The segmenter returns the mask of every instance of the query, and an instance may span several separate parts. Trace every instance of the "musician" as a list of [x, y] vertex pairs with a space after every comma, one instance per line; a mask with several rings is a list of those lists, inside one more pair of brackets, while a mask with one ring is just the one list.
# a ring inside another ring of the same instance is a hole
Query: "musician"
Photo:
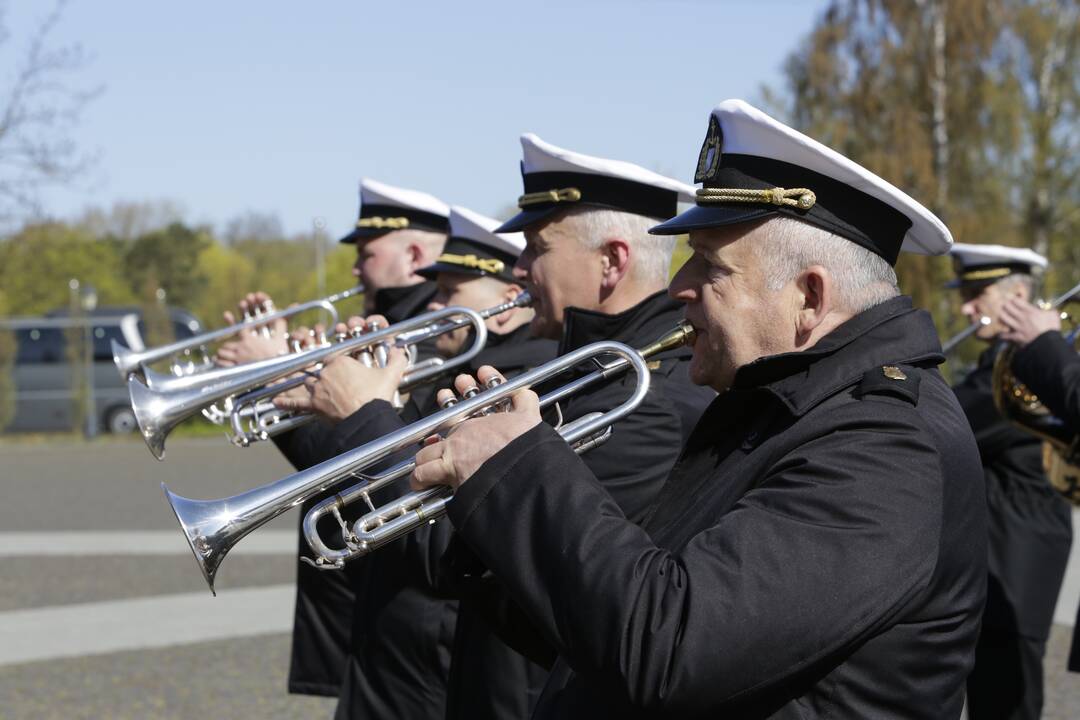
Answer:
[[[438, 585], [438, 561], [448, 543], [450, 524], [439, 522], [388, 545], [362, 561], [364, 578], [377, 578], [377, 582], [360, 581], [353, 609], [352, 644], [336, 714], [338, 718], [402, 717], [442, 719], [446, 711], [447, 677], [457, 615], [457, 602]], [[407, 420], [437, 411], [432, 393], [420, 407], [414, 398], [401, 414], [390, 405], [405, 367], [404, 353], [394, 351], [385, 369], [369, 368], [349, 357], [334, 361], [317, 381], [309, 382], [307, 399], [292, 396], [276, 401], [277, 406], [293, 411], [318, 412], [335, 421], [333, 432], [335, 453], [344, 452], [405, 426]], [[450, 208], [450, 231], [444, 254], [418, 273], [436, 283], [437, 290], [427, 309], [434, 310], [453, 304], [481, 311], [509, 302], [523, 292], [523, 285], [510, 272], [526, 243], [520, 233], [496, 233], [499, 222], [459, 206]], [[487, 318], [488, 340], [471, 368], [494, 362], [505, 363], [511, 376], [555, 357], [555, 342], [530, 336], [531, 309], [518, 307]], [[466, 328], [437, 337], [434, 344], [439, 355], [450, 359], [474, 341]], [[406, 479], [375, 500], [408, 491]]]
[[[1066, 342], [1061, 333], [1061, 318], [1059, 309], [1042, 309], [1018, 298], [1006, 302], [1001, 311], [1001, 322], [1006, 327], [1001, 337], [1020, 346], [1013, 358], [1012, 369], [1015, 376], [1037, 395], [1042, 403], [1071, 429], [1075, 436], [1080, 436], [1080, 355]], [[1067, 668], [1074, 672], [1080, 672], [1080, 608], [1078, 610]]]
[[[705, 411], [642, 528], [630, 520], [586, 466], [539, 416], [535, 393], [517, 392], [511, 411], [467, 420], [444, 440], [427, 445], [417, 456], [414, 485], [450, 484], [456, 490], [447, 510], [456, 530], [559, 651], [534, 718], [733, 716], [787, 718], [859, 717], [958, 718], [986, 591], [985, 508], [977, 448], [955, 397], [935, 367], [943, 361], [931, 318], [898, 294], [892, 267], [900, 250], [942, 254], [952, 242], [948, 230], [927, 209], [859, 165], [736, 99], [716, 107], [697, 167], [697, 206], [652, 231], [663, 234], [689, 232], [693, 253], [669, 288], [698, 332], [689, 376], [721, 393]], [[486, 367], [478, 378], [458, 377], [457, 391], [495, 372]]]
[[[357, 259], [351, 273], [365, 286], [365, 305], [392, 322], [403, 320], [423, 311], [436, 291], [435, 284], [416, 272], [435, 261], [447, 239], [449, 207], [429, 194], [363, 178], [360, 184], [360, 211], [354, 229], [341, 239], [341, 243], [356, 245]], [[350, 646], [350, 629], [357, 582], [368, 588], [380, 582], [364, 576], [363, 563], [356, 563], [344, 573], [323, 573], [299, 561], [297, 568], [297, 596], [288, 688], [292, 693], [338, 697]], [[337, 454], [335, 429], [327, 423], [314, 423], [273, 438], [276, 445], [295, 467], [302, 470]], [[219, 362], [248, 362], [287, 352], [287, 335], [283, 321], [269, 337], [261, 333], [245, 333], [219, 349]], [[240, 304], [241, 313], [268, 299], [264, 293], [250, 295]], [[301, 534], [297, 550], [302, 556], [309, 550]], [[304, 510], [323, 498], [317, 495], [305, 504]]]
[[[598, 340], [617, 340], [635, 347], [645, 346], [672, 328], [682, 315], [682, 307], [665, 295], [674, 242], [648, 235], [648, 227], [675, 214], [678, 200], [690, 197], [691, 187], [631, 164], [572, 152], [528, 134], [521, 137], [524, 193], [519, 199], [520, 212], [499, 229], [503, 231], [524, 230], [527, 244], [513, 272], [534, 298], [536, 311], [532, 332], [559, 341], [559, 355]], [[461, 600], [451, 668], [447, 718], [521, 718], [530, 716], [555, 653], [490, 574], [475, 566], [471, 552], [454, 544], [445, 556], [445, 577]], [[651, 365], [653, 390], [638, 412], [617, 424], [610, 441], [582, 456], [586, 464], [628, 516], [640, 520], [656, 497], [685, 437], [715, 393], [692, 385], [686, 372], [690, 353], [684, 349], [662, 354]], [[620, 381], [593, 387], [560, 403], [561, 418], [569, 421], [596, 410], [606, 410], [628, 398], [631, 388]]]
[[1014, 357], [1013, 370], [1018, 379], [1028, 386], [1053, 413], [1080, 432], [1080, 356], [1065, 340], [1062, 333], [1060, 309], [1042, 309], [1017, 297], [1002, 306], [1001, 321], [1006, 328], [1001, 337], [1020, 346]]
[[968, 681], [968, 707], [971, 720], [986, 718], [1039, 718], [1043, 701], [1042, 660], [1071, 546], [1071, 510], [1049, 483], [1043, 465], [1042, 442], [1035, 436], [1011, 425], [995, 408], [991, 387], [994, 362], [1006, 345], [1002, 338], [1007, 329], [1001, 318], [1004, 305], [1011, 299], [1031, 303], [1034, 286], [1033, 270], [1046, 268], [1047, 259], [1029, 249], [990, 245], [955, 244], [951, 251], [958, 278], [949, 285], [960, 290], [963, 301], [962, 312], [974, 324], [984, 317], [991, 319], [974, 336], [988, 345], [974, 370], [953, 388], [978, 442], [986, 484], [989, 538], [987, 602], [977, 648], [975, 667]]

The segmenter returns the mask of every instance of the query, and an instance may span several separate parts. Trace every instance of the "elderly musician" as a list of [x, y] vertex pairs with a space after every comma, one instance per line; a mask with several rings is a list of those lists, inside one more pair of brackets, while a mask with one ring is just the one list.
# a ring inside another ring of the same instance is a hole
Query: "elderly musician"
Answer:
[[[669, 295], [683, 303], [696, 332], [689, 376], [720, 393], [695, 427], [656, 501], [640, 527], [540, 415], [534, 392], [517, 392], [508, 411], [465, 420], [446, 438], [421, 449], [412, 481], [418, 488], [447, 483], [456, 490], [447, 511], [459, 537], [559, 653], [533, 718], [660, 717], [824, 718], [835, 717], [959, 718], [986, 591], [985, 501], [977, 447], [955, 397], [935, 367], [944, 360], [931, 318], [898, 293], [892, 266], [901, 250], [941, 254], [952, 244], [947, 228], [922, 205], [859, 165], [736, 99], [715, 108], [697, 165], [697, 206], [652, 230], [664, 234], [689, 232], [693, 254], [672, 281]], [[495, 370], [483, 367], [477, 377], [457, 377], [456, 390], [488, 380]]]

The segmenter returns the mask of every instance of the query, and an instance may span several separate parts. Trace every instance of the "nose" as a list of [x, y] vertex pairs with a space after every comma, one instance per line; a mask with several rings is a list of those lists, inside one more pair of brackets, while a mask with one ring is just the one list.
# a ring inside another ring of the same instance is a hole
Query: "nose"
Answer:
[[523, 261], [522, 256], [519, 256], [512, 269], [512, 275], [515, 280], [526, 281], [529, 279], [529, 272], [526, 263]]
[[966, 317], [970, 318], [974, 318], [976, 315], [975, 302], [974, 300], [970, 300], [963, 303], [961, 309], [962, 314]]

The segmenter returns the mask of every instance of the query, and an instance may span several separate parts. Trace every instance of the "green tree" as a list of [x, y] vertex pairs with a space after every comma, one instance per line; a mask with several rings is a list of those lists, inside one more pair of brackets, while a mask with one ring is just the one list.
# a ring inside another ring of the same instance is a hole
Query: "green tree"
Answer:
[[[1080, 27], [1075, 0], [834, 0], [785, 66], [785, 90], [765, 92], [799, 128], [858, 161], [929, 206], [945, 219], [957, 241], [1033, 246], [1056, 262], [1050, 285], [1062, 285], [1058, 276], [1076, 277], [1075, 235], [1080, 219], [1077, 122], [1080, 70], [1077, 48]], [[941, 288], [952, 272], [948, 259], [903, 255], [897, 267], [903, 290], [933, 312], [941, 330], [952, 333], [967, 322], [957, 314], [955, 298]]]
[[129, 281], [132, 292], [137, 294], [144, 288], [146, 275], [152, 270], [160, 287], [167, 293], [168, 300], [171, 304], [183, 307], [194, 307], [199, 303], [200, 295], [206, 284], [206, 276], [199, 271], [198, 257], [213, 241], [207, 229], [191, 228], [181, 222], [173, 222], [164, 228], [144, 234], [135, 239], [124, 258], [125, 274]]
[[84, 285], [94, 285], [101, 305], [132, 303], [136, 296], [127, 282], [125, 266], [114, 244], [96, 239], [84, 230], [56, 222], [27, 224], [14, 235], [0, 242], [0, 285], [8, 297], [8, 312], [17, 315], [33, 315], [68, 306], [69, 298], [69, 281], [74, 277]]

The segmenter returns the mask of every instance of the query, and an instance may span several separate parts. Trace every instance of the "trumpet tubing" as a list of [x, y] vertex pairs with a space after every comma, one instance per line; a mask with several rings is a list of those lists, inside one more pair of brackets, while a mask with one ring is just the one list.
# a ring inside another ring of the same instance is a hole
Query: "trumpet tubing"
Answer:
[[[476, 311], [462, 307], [447, 307], [393, 325], [387, 328], [301, 353], [282, 356], [219, 371], [210, 383], [191, 382], [198, 377], [176, 379], [181, 386], [150, 387], [136, 376], [127, 380], [132, 407], [142, 435], [153, 455], [159, 460], [163, 458], [166, 437], [176, 425], [209, 406], [223, 401], [223, 412], [232, 414], [237, 396], [281, 378], [322, 363], [336, 356], [372, 348], [384, 343], [392, 343], [400, 347], [415, 344], [430, 336], [437, 321], [464, 318], [462, 323], [474, 326], [476, 340], [470, 349], [454, 358], [455, 362], [466, 362], [482, 349], [487, 337], [487, 329], [482, 316]], [[417, 372], [420, 380], [426, 380], [439, 373], [436, 367]]]
[[[402, 429], [280, 480], [229, 498], [203, 501], [180, 497], [163, 485], [163, 489], [181, 526], [201, 572], [213, 593], [216, 573], [228, 551], [244, 536], [291, 508], [380, 462], [395, 452], [415, 445], [430, 435], [442, 432], [474, 414], [501, 403], [517, 392], [560, 374], [586, 361], [606, 355], [615, 355], [620, 361], [603, 365], [592, 374], [599, 379], [629, 370], [634, 370], [638, 384], [628, 399], [613, 409], [574, 426], [574, 439], [584, 438], [602, 430], [634, 410], [648, 392], [650, 377], [644, 355], [621, 343], [606, 341], [588, 345], [441, 410]], [[398, 516], [399, 520], [382, 523], [396, 536], [428, 521], [428, 511], [412, 509]], [[687, 326], [669, 334], [666, 347], [676, 347], [692, 336], [692, 329]]]
[[205, 349], [206, 345], [232, 336], [248, 328], [261, 326], [273, 321], [289, 317], [308, 310], [321, 308], [329, 313], [334, 324], [338, 318], [336, 303], [363, 292], [364, 287], [359, 285], [347, 290], [316, 300], [264, 314], [259, 310], [239, 323], [161, 346], [140, 351], [132, 350], [114, 340], [111, 344], [114, 362], [121, 377], [126, 379], [134, 375], [143, 376], [147, 371], [145, 366], [171, 357], [185, 358], [181, 366], [179, 358], [174, 365], [174, 375], [200, 374], [197, 368], [212, 365], [204, 350], [202, 360], [197, 364], [190, 359], [192, 350]]

